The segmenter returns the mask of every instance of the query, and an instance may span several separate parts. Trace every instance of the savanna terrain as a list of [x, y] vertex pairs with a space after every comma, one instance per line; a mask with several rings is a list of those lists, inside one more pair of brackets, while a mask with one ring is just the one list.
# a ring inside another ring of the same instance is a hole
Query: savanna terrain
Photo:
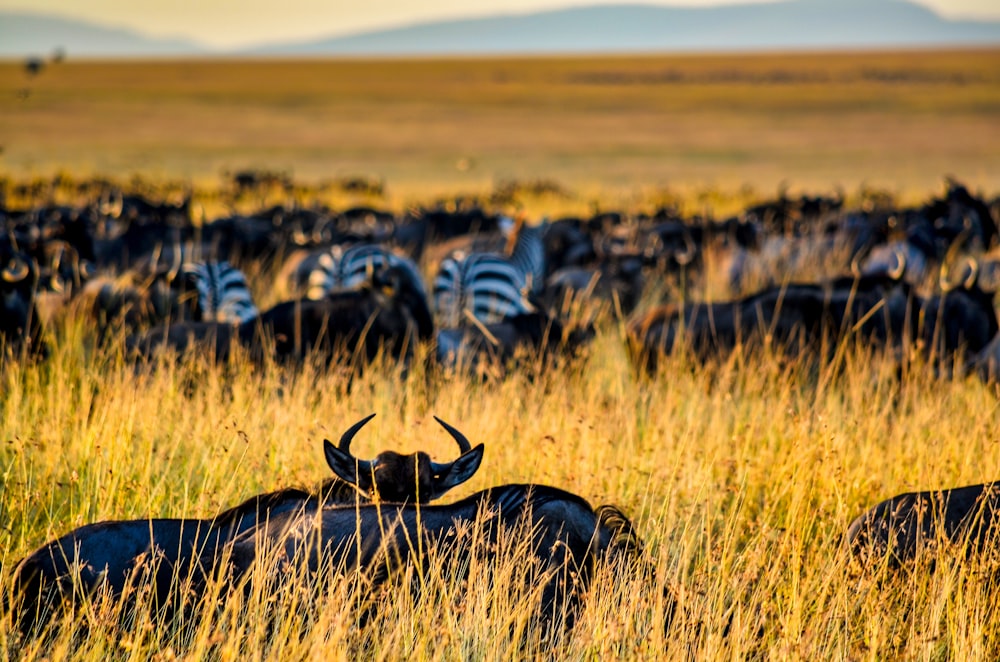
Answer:
[[737, 191], [747, 186], [770, 193], [781, 183], [827, 191], [839, 185], [850, 191], [863, 184], [919, 195], [936, 188], [944, 174], [955, 174], [971, 185], [996, 190], [1000, 162], [1000, 50], [771, 55], [665, 56], [598, 58], [431, 60], [345, 60], [74, 62], [53, 63], [31, 78], [19, 61], [0, 64], [0, 173], [20, 176], [49, 175], [61, 168], [75, 174], [137, 173], [216, 184], [222, 171], [249, 168], [287, 172], [306, 182], [359, 174], [384, 179], [399, 203], [423, 201], [429, 196], [486, 190], [501, 179], [552, 179], [580, 197], [618, 202], [661, 187]]
[[[390, 448], [451, 458], [455, 447], [431, 417], [437, 415], [487, 447], [482, 469], [445, 501], [500, 483], [533, 482], [560, 486], [596, 504], [615, 503], [632, 518], [656, 576], [624, 580], [606, 573], [597, 577], [577, 626], [555, 645], [532, 629], [531, 596], [502, 588], [517, 567], [498, 568], [495, 583], [448, 574], [446, 557], [419, 574], [420, 599], [405, 587], [380, 598], [371, 620], [359, 628], [352, 589], [335, 587], [318, 598], [294, 592], [243, 595], [164, 624], [144, 612], [123, 615], [99, 602], [54, 622], [47, 636], [22, 642], [0, 614], [0, 652], [8, 658], [39, 659], [570, 659], [995, 659], [1000, 656], [1000, 604], [992, 559], [865, 571], [849, 561], [842, 544], [848, 522], [875, 502], [899, 492], [989, 481], [1000, 477], [1000, 406], [996, 390], [975, 379], [940, 379], [918, 364], [900, 373], [891, 357], [848, 346], [829, 365], [739, 354], [704, 368], [680, 354], [663, 361], [655, 376], [636, 375], [625, 354], [623, 321], [607, 315], [582, 357], [538, 374], [526, 369], [494, 384], [417, 367], [403, 377], [390, 365], [376, 365], [348, 385], [340, 372], [210, 365], [197, 355], [138, 373], [116, 352], [97, 353], [84, 317], [68, 315], [49, 327], [53, 353], [45, 362], [3, 364], [0, 387], [0, 581], [30, 550], [74, 527], [101, 519], [209, 516], [256, 493], [293, 485], [313, 485], [328, 475], [320, 444], [371, 411], [379, 415], [354, 442], [359, 456]], [[545, 213], [607, 209], [645, 210], [666, 199], [691, 212], [727, 213], [787, 185], [811, 191], [844, 190], [850, 200], [868, 185], [917, 202], [938, 193], [945, 174], [994, 196], [1000, 188], [1000, 50], [944, 52], [481, 60], [63, 62], [29, 78], [20, 62], [0, 63], [0, 169], [11, 201], [18, 182], [96, 175], [194, 187], [205, 209], [223, 208], [224, 174], [250, 168], [289, 173], [314, 189], [270, 192], [274, 200], [291, 203], [300, 195], [402, 208], [444, 196], [490, 194], [504, 181], [549, 182], [537, 192], [504, 201], [536, 218]], [[385, 182], [385, 193], [359, 195], [323, 183], [358, 176]], [[263, 303], [278, 299], [276, 273], [253, 274], [252, 288]], [[664, 630], [665, 592], [678, 600], [674, 618]]]

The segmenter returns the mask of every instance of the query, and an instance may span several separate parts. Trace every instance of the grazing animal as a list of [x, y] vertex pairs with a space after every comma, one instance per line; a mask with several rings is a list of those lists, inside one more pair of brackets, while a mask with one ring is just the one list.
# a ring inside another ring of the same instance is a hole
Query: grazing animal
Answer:
[[806, 348], [819, 349], [826, 339], [834, 347], [843, 334], [855, 331], [862, 340], [880, 344], [899, 342], [908, 335], [909, 309], [912, 305], [909, 287], [897, 279], [901, 273], [885, 276], [836, 279], [828, 283], [798, 284], [772, 287], [735, 301], [720, 303], [688, 303], [682, 308], [675, 305], [663, 306], [631, 321], [628, 327], [630, 356], [637, 364], [655, 372], [659, 354], [671, 354], [678, 342], [687, 343], [697, 359], [703, 361], [728, 354], [740, 345], [768, 344], [794, 355]]
[[587, 230], [585, 222], [578, 218], [563, 218], [549, 223], [545, 231], [544, 240], [547, 269], [551, 275], [562, 269], [577, 267], [585, 267], [597, 260], [598, 256], [595, 248], [593, 236]]
[[576, 299], [607, 302], [616, 307], [625, 315], [630, 314], [635, 308], [641, 297], [644, 285], [644, 280], [642, 271], [643, 259], [641, 255], [620, 254], [609, 256], [593, 267], [566, 267], [553, 272], [547, 280], [543, 297], [548, 310], [559, 310]]
[[532, 360], [541, 361], [560, 351], [571, 354], [592, 336], [591, 329], [575, 330], [567, 334], [560, 321], [537, 309], [530, 312], [514, 314], [492, 324], [472, 324], [456, 328], [438, 330], [436, 355], [438, 363], [447, 370], [467, 372], [475, 376], [504, 376], [511, 363], [517, 360], [521, 352], [527, 353], [524, 357], [530, 365]]
[[531, 304], [527, 301], [531, 295], [540, 291], [544, 284], [545, 268], [545, 253], [542, 228], [529, 227], [519, 220], [520, 226], [515, 229], [513, 246], [508, 256], [486, 253], [457, 254], [443, 259], [433, 282], [433, 304], [442, 324], [447, 327], [457, 327], [464, 323], [464, 311], [468, 310], [477, 321], [487, 324], [496, 322], [505, 317], [531, 311]]
[[[614, 506], [591, 507], [583, 498], [553, 487], [519, 484], [489, 489], [448, 505], [359, 505], [351, 507], [326, 507], [312, 514], [281, 513], [237, 538], [226, 551], [230, 563], [224, 575], [232, 585], [250, 588], [253, 578], [263, 575], [250, 571], [259, 566], [265, 573], [269, 591], [294, 577], [306, 576], [318, 582], [358, 570], [374, 588], [406, 565], [426, 565], [434, 549], [455, 568], [467, 566], [469, 557], [476, 557], [492, 568], [508, 561], [523, 564], [515, 575], [534, 587], [541, 587], [537, 615], [546, 627], [572, 626], [583, 592], [587, 589], [596, 561], [639, 561], [642, 544], [625, 515]], [[201, 565], [213, 568], [214, 558]], [[524, 550], [519, 557], [513, 548]]]
[[359, 460], [350, 453], [350, 444], [354, 436], [375, 414], [371, 414], [347, 430], [342, 437], [338, 447], [324, 440], [324, 449], [327, 463], [337, 476], [347, 484], [355, 487], [363, 496], [372, 501], [382, 501], [404, 503], [425, 503], [440, 498], [447, 491], [471, 478], [481, 465], [484, 449], [483, 443], [474, 447], [462, 433], [436, 416], [433, 418], [455, 439], [461, 453], [459, 458], [449, 463], [439, 463], [432, 461], [426, 453], [419, 451], [411, 455], [402, 455], [394, 451], [384, 451], [371, 460]]
[[24, 349], [29, 357], [44, 358], [48, 355], [48, 348], [42, 336], [43, 330], [35, 303], [35, 292], [38, 276], [35, 266], [28, 256], [21, 252], [13, 242], [6, 239], [0, 239], [0, 350], [5, 349], [14, 355]]
[[1000, 380], [1000, 334], [997, 334], [990, 343], [976, 354], [970, 358], [966, 365], [966, 372], [971, 372], [976, 374], [985, 384], [997, 384]]
[[177, 263], [166, 267], [152, 263], [145, 271], [133, 270], [116, 279], [105, 277], [92, 279], [84, 285], [75, 307], [81, 309], [95, 320], [99, 342], [103, 341], [110, 332], [120, 328], [130, 335], [158, 326], [162, 327], [150, 337], [164, 336], [169, 327], [180, 326], [177, 337], [191, 335], [185, 325], [195, 323], [194, 329], [210, 329], [213, 323], [238, 324], [254, 320], [259, 313], [255, 306], [244, 274], [227, 262]]
[[913, 286], [919, 286], [926, 278], [930, 270], [930, 264], [934, 258], [932, 246], [907, 240], [897, 240], [892, 242], [875, 247], [862, 262], [860, 268], [863, 275], [867, 276], [891, 273], [901, 271], [905, 280]]
[[129, 354], [148, 359], [168, 347], [180, 354], [192, 347], [208, 349], [216, 361], [222, 363], [228, 361], [235, 344], [241, 345], [257, 363], [264, 362], [268, 356], [280, 362], [301, 362], [313, 355], [328, 364], [342, 354], [352, 360], [371, 362], [383, 347], [395, 359], [407, 361], [417, 341], [430, 340], [433, 336], [433, 321], [425, 298], [403, 268], [391, 267], [375, 274], [355, 290], [336, 291], [320, 299], [298, 299], [280, 303], [238, 326], [216, 323], [188, 323], [157, 327], [127, 339], [126, 346]]
[[943, 543], [961, 546], [968, 553], [983, 553], [997, 549], [997, 534], [1000, 529], [1000, 483], [986, 483], [951, 489], [906, 493], [891, 498], [876, 505], [853, 521], [848, 528], [847, 542], [852, 553], [869, 561], [887, 560], [894, 565], [912, 559], [925, 552], [930, 553]]
[[181, 270], [185, 276], [193, 281], [197, 297], [197, 314], [195, 320], [205, 322], [216, 322], [238, 324], [257, 318], [259, 312], [253, 301], [246, 278], [242, 271], [225, 261], [218, 262], [212, 261], [184, 265]]
[[88, 598], [101, 591], [120, 597], [129, 585], [150, 583], [158, 604], [164, 603], [179, 578], [189, 573], [191, 562], [203, 555], [207, 558], [224, 544], [263, 521], [283, 514], [310, 512], [330, 503], [353, 504], [373, 500], [403, 503], [426, 503], [469, 479], [479, 469], [484, 451], [482, 443], [473, 448], [465, 436], [439, 418], [435, 418], [458, 444], [461, 455], [450, 463], [434, 463], [425, 452], [406, 455], [384, 450], [371, 460], [357, 459], [349, 450], [354, 436], [375, 414], [371, 415], [350, 426], [336, 446], [324, 439], [325, 456], [336, 477], [325, 481], [316, 493], [292, 488], [255, 496], [211, 519], [144, 519], [100, 522], [82, 526], [39, 548], [17, 564], [12, 582], [14, 614], [24, 631], [45, 620], [49, 610], [62, 602]]
[[425, 296], [415, 284], [405, 268], [397, 266], [373, 273], [370, 279], [354, 290], [338, 291], [318, 300], [305, 299], [283, 302], [262, 313], [256, 320], [242, 324], [238, 331], [241, 342], [257, 355], [268, 354], [280, 361], [303, 361], [312, 352], [330, 363], [340, 352], [368, 362], [373, 361], [382, 348], [395, 359], [408, 360], [417, 341], [431, 340], [434, 330], [433, 321]]
[[942, 267], [941, 284], [942, 293], [922, 300], [920, 307], [920, 338], [933, 359], [942, 360], [949, 365], [957, 353], [963, 353], [967, 359], [983, 351], [1000, 331], [1000, 324], [993, 302], [995, 291], [984, 287], [979, 281], [979, 266], [976, 260], [969, 258], [959, 283], [950, 282]]
[[320, 299], [338, 289], [351, 289], [370, 279], [373, 273], [383, 271], [391, 267], [398, 267], [410, 278], [414, 287], [426, 298], [426, 290], [416, 264], [407, 258], [396, 254], [379, 245], [371, 244], [358, 244], [345, 250], [339, 245], [320, 252], [314, 260], [308, 259], [302, 264], [310, 269], [305, 279], [308, 285], [307, 297], [311, 299]]

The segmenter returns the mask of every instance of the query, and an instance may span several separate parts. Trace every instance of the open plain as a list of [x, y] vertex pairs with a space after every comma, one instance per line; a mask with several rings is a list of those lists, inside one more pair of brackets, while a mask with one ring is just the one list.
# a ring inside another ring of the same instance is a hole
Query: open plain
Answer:
[[[998, 659], [1000, 618], [995, 559], [862, 570], [844, 550], [847, 523], [877, 501], [902, 492], [1000, 479], [1000, 407], [996, 388], [975, 378], [944, 379], [918, 361], [901, 371], [893, 355], [847, 345], [827, 364], [740, 352], [704, 367], [681, 353], [663, 360], [654, 375], [637, 375], [626, 355], [624, 321], [609, 313], [597, 320], [596, 337], [580, 356], [547, 370], [526, 369], [494, 382], [447, 374], [419, 362], [406, 375], [380, 361], [348, 384], [341, 371], [252, 365], [242, 356], [220, 367], [197, 355], [159, 361], [157, 370], [135, 370], [120, 351], [98, 351], [85, 316], [69, 312], [47, 327], [52, 351], [45, 361], [5, 361], [0, 380], [0, 581], [8, 583], [16, 560], [71, 528], [103, 519], [210, 516], [254, 494], [328, 478], [321, 443], [371, 411], [379, 414], [354, 444], [359, 455], [389, 448], [450, 459], [455, 450], [431, 416], [449, 421], [486, 449], [482, 469], [445, 501], [498, 484], [530, 482], [559, 486], [597, 504], [614, 503], [630, 516], [657, 572], [640, 580], [599, 573], [576, 626], [557, 642], [545, 641], [533, 620], [531, 590], [504, 590], [517, 565], [458, 573], [438, 556], [374, 598], [376, 609], [359, 625], [356, 582], [333, 586], [319, 597], [292, 590], [211, 601], [166, 623], [142, 608], [126, 613], [100, 597], [52, 622], [43, 636], [23, 640], [0, 612], [0, 654], [10, 659], [707, 659]], [[788, 186], [792, 191], [844, 192], [848, 206], [861, 204], [871, 190], [884, 190], [913, 205], [938, 195], [948, 174], [989, 197], [1000, 193], [1000, 50], [891, 53], [475, 60], [53, 62], [31, 77], [18, 62], [0, 63], [0, 172], [6, 204], [25, 205], [34, 196], [76, 204], [72, 181], [98, 176], [176, 195], [191, 190], [205, 217], [272, 204], [367, 204], [400, 212], [444, 198], [489, 197], [513, 181], [523, 186], [495, 203], [499, 211], [541, 216], [607, 210], [650, 213], [660, 203], [721, 218]], [[232, 198], [230, 176], [245, 169], [283, 174], [302, 184]], [[272, 305], [285, 293], [275, 269], [250, 274], [256, 300]], [[681, 289], [672, 280], [651, 288], [639, 310]], [[352, 178], [381, 183], [385, 190], [357, 191], [341, 185]], [[689, 284], [695, 293], [712, 291], [717, 275]], [[673, 618], [664, 629], [667, 594], [678, 602]]]
[[735, 191], [747, 186], [769, 195], [782, 183], [826, 192], [838, 186], [853, 191], [863, 184], [919, 195], [938, 186], [943, 175], [954, 175], [971, 185], [997, 190], [1000, 155], [1000, 51], [971, 49], [955, 51], [535, 59], [176, 61], [54, 63], [30, 77], [19, 62], [0, 63], [0, 172], [16, 176], [49, 175], [62, 168], [75, 175], [133, 173], [217, 183], [222, 171], [251, 168], [285, 171], [306, 182], [359, 174], [384, 179], [399, 203], [426, 201], [430, 196], [487, 190], [501, 179], [552, 179], [584, 198], [615, 195], [617, 200], [665, 187]]

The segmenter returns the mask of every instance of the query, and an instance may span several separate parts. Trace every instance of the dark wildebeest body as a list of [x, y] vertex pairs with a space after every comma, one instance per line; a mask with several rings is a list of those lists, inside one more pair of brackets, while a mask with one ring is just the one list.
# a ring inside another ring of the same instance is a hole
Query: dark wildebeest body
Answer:
[[1000, 331], [1000, 324], [994, 304], [995, 290], [980, 283], [980, 272], [978, 262], [970, 259], [967, 264], [960, 283], [951, 285], [942, 274], [942, 293], [922, 300], [920, 308], [920, 337], [932, 359], [942, 360], [949, 366], [956, 354], [963, 354], [966, 360], [985, 350]]
[[900, 494], [878, 504], [857, 518], [850, 524], [847, 535], [848, 544], [853, 553], [875, 561], [888, 558], [893, 564], [915, 558], [922, 552], [932, 552], [942, 543], [959, 545], [968, 553], [985, 553], [996, 548], [998, 527], [1000, 527], [1000, 483], [987, 483], [951, 489]]
[[143, 519], [99, 522], [80, 527], [46, 544], [18, 563], [14, 572], [11, 593], [15, 619], [26, 633], [36, 624], [45, 622], [60, 602], [94, 598], [100, 591], [115, 599], [125, 594], [127, 586], [153, 586], [155, 604], [164, 605], [177, 574], [183, 574], [192, 560], [215, 549], [263, 519], [288, 510], [315, 509], [320, 502], [319, 497], [300, 490], [284, 490], [251, 499], [213, 519]]
[[559, 310], [573, 299], [581, 297], [589, 302], [596, 300], [607, 302], [619, 308], [621, 313], [627, 315], [633, 311], [641, 298], [644, 285], [642, 255], [616, 255], [608, 258], [598, 265], [587, 267], [566, 267], [552, 273], [547, 280], [543, 298], [549, 310]]
[[7, 238], [0, 238], [0, 350], [5, 346], [13, 354], [25, 349], [28, 355], [43, 358], [49, 353], [42, 336], [42, 328], [35, 302], [35, 290], [38, 279], [38, 274], [32, 261]]
[[[515, 574], [534, 586], [542, 585], [539, 614], [544, 622], [572, 625], [580, 594], [586, 589], [595, 560], [636, 559], [641, 545], [628, 520], [618, 509], [608, 505], [594, 509], [579, 496], [551, 487], [536, 485], [507, 485], [480, 492], [449, 505], [365, 505], [325, 508], [314, 513], [280, 515], [237, 538], [230, 547], [230, 581], [237, 585], [244, 579], [249, 590], [254, 567], [267, 568], [268, 591], [293, 578], [319, 581], [357, 570], [374, 587], [405, 566], [426, 564], [434, 555], [433, 549], [453, 567], [460, 567], [471, 554], [494, 564], [509, 561], [525, 565]], [[212, 567], [215, 561], [210, 560], [201, 566]]]
[[907, 285], [890, 277], [876, 276], [857, 279], [841, 278], [828, 283], [796, 284], [771, 288], [735, 301], [720, 303], [688, 303], [681, 309], [674, 305], [663, 306], [629, 323], [629, 346], [634, 360], [651, 370], [655, 370], [658, 354], [671, 354], [679, 340], [685, 342], [698, 360], [702, 362], [727, 355], [739, 346], [768, 345], [792, 355], [800, 355], [804, 350], [818, 351], [825, 343], [830, 350], [848, 333], [856, 333], [859, 339], [878, 345], [901, 341], [909, 332], [911, 297]]
[[473, 476], [482, 461], [483, 444], [472, 448], [467, 439], [451, 426], [436, 418], [458, 444], [462, 454], [451, 463], [435, 463], [422, 451], [407, 456], [386, 450], [371, 460], [361, 460], [350, 454], [350, 444], [357, 431], [372, 418], [372, 414], [345, 431], [338, 447], [324, 440], [327, 462], [338, 478], [328, 479], [316, 493], [291, 488], [256, 496], [211, 519], [145, 519], [101, 522], [82, 526], [36, 550], [18, 564], [14, 574], [13, 590], [16, 618], [25, 630], [45, 619], [46, 611], [61, 599], [72, 601], [104, 591], [114, 598], [123, 595], [128, 585], [150, 585], [157, 605], [162, 605], [181, 579], [190, 572], [191, 563], [200, 557], [211, 558], [220, 546], [263, 521], [286, 514], [310, 513], [327, 504], [353, 504], [378, 499], [388, 502], [426, 503]]
[[1000, 332], [991, 341], [990, 343], [972, 357], [966, 364], [966, 371], [975, 373], [984, 382], [988, 384], [995, 384], [1000, 381]]
[[463, 326], [458, 328], [440, 330], [437, 335], [437, 362], [447, 370], [466, 371], [475, 376], [484, 376], [488, 374], [503, 376], [512, 362], [521, 357], [530, 361], [534, 358], [538, 364], [561, 350], [570, 354], [589, 338], [587, 330], [575, 330], [566, 335], [562, 323], [543, 312], [536, 311], [508, 316], [496, 323]]
[[382, 349], [395, 359], [407, 361], [417, 342], [433, 337], [433, 322], [424, 294], [418, 291], [406, 273], [395, 266], [372, 275], [372, 280], [358, 289], [335, 292], [318, 300], [301, 299], [279, 303], [256, 318], [235, 326], [212, 323], [190, 323], [156, 328], [128, 339], [127, 350], [148, 358], [167, 346], [181, 353], [193, 347], [211, 350], [217, 362], [227, 361], [236, 341], [243, 346], [254, 361], [261, 362], [269, 358], [284, 362], [301, 362], [312, 354], [328, 364], [339, 356], [370, 363]]

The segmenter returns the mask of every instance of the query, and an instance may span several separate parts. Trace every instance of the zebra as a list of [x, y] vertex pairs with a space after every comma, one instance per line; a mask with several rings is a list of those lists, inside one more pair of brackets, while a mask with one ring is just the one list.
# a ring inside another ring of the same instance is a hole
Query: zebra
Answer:
[[193, 283], [197, 296], [199, 321], [240, 324], [258, 318], [259, 311], [252, 301], [252, 297], [244, 274], [226, 261], [211, 261], [184, 265], [184, 273]]
[[530, 301], [543, 288], [546, 268], [543, 238], [545, 223], [536, 227], [527, 226], [522, 219], [515, 222], [509, 221], [501, 226], [515, 226], [509, 231], [508, 256], [487, 253], [453, 254], [441, 262], [434, 280], [433, 300], [435, 309], [445, 327], [461, 326], [463, 315], [470, 314], [479, 323], [492, 324], [510, 316], [534, 312], [536, 306]]
[[407, 258], [396, 254], [378, 244], [362, 243], [350, 247], [345, 250], [342, 246], [336, 245], [321, 253], [316, 260], [316, 266], [308, 273], [306, 298], [315, 300], [322, 299], [335, 289], [352, 289], [369, 280], [372, 274], [393, 267], [400, 267], [405, 271], [421, 294], [426, 298], [426, 289], [416, 264]]

